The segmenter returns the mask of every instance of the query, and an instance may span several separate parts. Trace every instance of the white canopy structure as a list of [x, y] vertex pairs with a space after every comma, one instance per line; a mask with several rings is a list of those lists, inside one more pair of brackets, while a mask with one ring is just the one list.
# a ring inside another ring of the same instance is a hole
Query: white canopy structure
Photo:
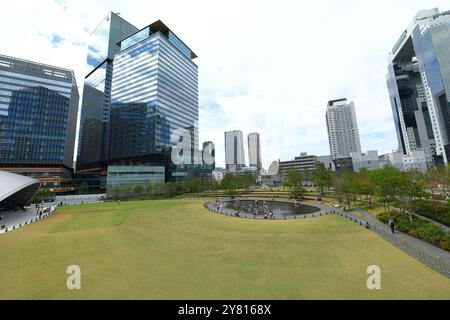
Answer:
[[12, 209], [19, 208], [26, 206], [33, 196], [36, 193], [40, 186], [40, 182], [38, 180], [28, 177], [4, 171], [0, 171], [0, 210]]

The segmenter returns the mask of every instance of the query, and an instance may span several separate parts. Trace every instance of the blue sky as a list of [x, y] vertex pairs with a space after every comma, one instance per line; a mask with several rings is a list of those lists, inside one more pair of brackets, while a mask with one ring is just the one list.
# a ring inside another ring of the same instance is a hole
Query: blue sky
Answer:
[[418, 10], [439, 7], [442, 11], [450, 9], [449, 0], [383, 0], [295, 1], [236, 0], [220, 1], [212, 0], [172, 1], [117, 0], [99, 1], [31, 0], [15, 2], [7, 1], [2, 4], [0, 27], [2, 34], [2, 46], [0, 53], [68, 68], [75, 70], [81, 95], [86, 66], [87, 45], [90, 33], [110, 11], [118, 12], [126, 19], [138, 27], [143, 27], [158, 19], [163, 21], [199, 56], [195, 61], [199, 68], [200, 141], [211, 140], [216, 144], [217, 165], [224, 165], [224, 131], [239, 129], [246, 134], [257, 131], [261, 134], [263, 164], [266, 168], [275, 159], [289, 160], [302, 152], [320, 155], [329, 154], [325, 118], [327, 100], [344, 97], [354, 101], [363, 151], [376, 149], [386, 153], [398, 147], [385, 80], [388, 53]]

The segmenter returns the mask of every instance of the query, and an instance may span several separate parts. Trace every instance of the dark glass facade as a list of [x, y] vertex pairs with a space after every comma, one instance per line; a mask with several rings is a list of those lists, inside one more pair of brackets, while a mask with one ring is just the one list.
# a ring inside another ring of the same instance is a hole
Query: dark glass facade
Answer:
[[109, 118], [111, 103], [111, 88], [113, 72], [113, 60], [115, 55], [120, 51], [120, 47], [117, 43], [122, 39], [137, 31], [138, 29], [114, 13], [110, 13], [100, 24], [91, 35], [90, 42], [88, 48], [87, 63], [91, 69], [85, 79], [81, 112], [77, 166], [83, 169], [90, 169], [94, 167], [104, 166], [107, 160], [108, 150]]
[[424, 151], [427, 157], [433, 158], [434, 162], [448, 162], [450, 158], [448, 153], [450, 141], [450, 12], [439, 13], [437, 9], [419, 12], [410, 27], [404, 32], [391, 53], [391, 60], [387, 80], [400, 149], [405, 155], [417, 150]]
[[[59, 187], [61, 183], [58, 179], [70, 179], [70, 174], [73, 167], [73, 158], [79, 96], [73, 71], [0, 55], [0, 167], [6, 170], [40, 178], [46, 178], [52, 182], [48, 185], [44, 181], [43, 186], [52, 186]], [[56, 177], [57, 182], [51, 177]]]
[[117, 158], [142, 156], [155, 153], [170, 154], [171, 149], [181, 141], [175, 131], [181, 129], [187, 131], [190, 137], [191, 143], [188, 147], [191, 151], [192, 159], [191, 163], [182, 165], [175, 165], [171, 163], [165, 163], [167, 180], [177, 180], [202, 174], [201, 165], [194, 164], [194, 158], [200, 152], [198, 148], [198, 134], [196, 127], [198, 120], [198, 72], [197, 67], [191, 60], [195, 55], [174, 35], [158, 22], [143, 29], [121, 42], [122, 51], [114, 57], [114, 70], [112, 88], [111, 110], [109, 136], [109, 162]]

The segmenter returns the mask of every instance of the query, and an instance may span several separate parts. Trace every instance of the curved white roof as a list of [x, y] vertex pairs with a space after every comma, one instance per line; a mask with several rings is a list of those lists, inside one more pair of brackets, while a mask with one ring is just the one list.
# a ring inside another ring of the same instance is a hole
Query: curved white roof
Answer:
[[[17, 194], [16, 199], [17, 197], [18, 206], [24, 205], [28, 202], [40, 186], [40, 182], [38, 180], [28, 177], [4, 171], [0, 171], [0, 202], [16, 194]], [[23, 195], [21, 195], [21, 191], [23, 191]], [[28, 190], [31, 188], [33, 190]], [[31, 192], [31, 197], [29, 195]]]

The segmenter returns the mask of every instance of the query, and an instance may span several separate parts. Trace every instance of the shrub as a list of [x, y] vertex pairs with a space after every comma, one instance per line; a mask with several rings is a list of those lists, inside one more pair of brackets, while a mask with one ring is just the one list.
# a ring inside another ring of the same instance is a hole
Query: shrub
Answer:
[[[395, 221], [397, 230], [404, 232], [412, 236], [423, 240], [427, 242], [438, 246], [445, 250], [450, 251], [450, 232], [445, 231], [438, 226], [428, 221], [418, 217], [414, 217], [412, 224], [406, 216], [401, 214], [397, 212], [392, 212], [391, 216]], [[387, 224], [389, 220], [389, 215], [386, 213], [381, 213], [376, 217], [383, 223]]]

